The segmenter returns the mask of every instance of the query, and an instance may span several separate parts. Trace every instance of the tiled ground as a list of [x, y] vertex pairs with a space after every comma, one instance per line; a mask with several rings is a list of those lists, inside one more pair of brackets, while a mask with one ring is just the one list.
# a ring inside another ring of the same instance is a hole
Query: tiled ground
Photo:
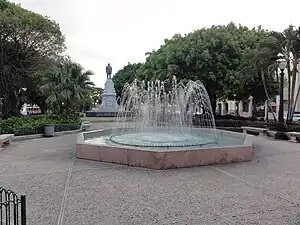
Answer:
[[[300, 144], [256, 138], [255, 158], [252, 162], [236, 164], [161, 171], [79, 160], [74, 157], [74, 149], [77, 135], [67, 135], [58, 137], [15, 142], [0, 152], [0, 186], [12, 189], [18, 193], [26, 194], [28, 202], [28, 224], [41, 225], [53, 224], [58, 225], [108, 225], [123, 224], [127, 225], [178, 224], [198, 225], [203, 224], [211, 225], [228, 224], [256, 224], [269, 225], [300, 224]], [[100, 128], [104, 124], [93, 124], [93, 128]]]

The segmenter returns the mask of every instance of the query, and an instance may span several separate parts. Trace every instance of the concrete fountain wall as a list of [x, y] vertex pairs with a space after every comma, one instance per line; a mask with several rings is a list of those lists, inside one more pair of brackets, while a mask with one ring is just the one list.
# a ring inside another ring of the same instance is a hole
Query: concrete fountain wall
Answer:
[[76, 149], [76, 154], [77, 158], [97, 161], [121, 164], [132, 166], [142, 167], [154, 169], [164, 169], [179, 168], [200, 166], [216, 164], [234, 163], [247, 161], [251, 161], [253, 156], [253, 149], [251, 137], [250, 135], [243, 134], [227, 131], [217, 130], [217, 135], [224, 135], [237, 138], [241, 138], [243, 141], [243, 145], [215, 147], [192, 148], [178, 148], [170, 150], [154, 149], [142, 149], [131, 147], [124, 147], [107, 145], [106, 143], [96, 145], [85, 142], [85, 140], [106, 135], [110, 130], [97, 130], [95, 131], [86, 132], [78, 134]]

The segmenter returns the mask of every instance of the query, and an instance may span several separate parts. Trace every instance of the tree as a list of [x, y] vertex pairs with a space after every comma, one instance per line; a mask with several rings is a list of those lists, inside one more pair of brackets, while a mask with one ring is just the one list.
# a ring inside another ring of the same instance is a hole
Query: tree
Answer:
[[[268, 43], [259, 43], [256, 49], [248, 54], [249, 61], [251, 65], [250, 67], [257, 73], [260, 73], [262, 80], [268, 80], [265, 82], [263, 82], [266, 95], [269, 96], [268, 92], [270, 92], [274, 95], [275, 93], [278, 94], [278, 63], [275, 59], [281, 59], [287, 61], [287, 77], [288, 99], [288, 106], [287, 121], [291, 123], [294, 114], [296, 103], [299, 97], [300, 88], [299, 86], [296, 92], [296, 83], [297, 65], [300, 61], [300, 28], [296, 29], [291, 25], [286, 29], [282, 32], [277, 32], [273, 31], [269, 33], [269, 37], [272, 41]], [[271, 103], [271, 99], [272, 98], [268, 97], [268, 102]], [[277, 82], [273, 82], [275, 77]], [[255, 94], [259, 93], [259, 88], [258, 90]], [[266, 86], [268, 86], [268, 91], [266, 87]], [[245, 68], [250, 68], [246, 66]]]
[[55, 60], [65, 50], [64, 37], [61, 32], [58, 24], [54, 21], [48, 18], [22, 8], [21, 6], [2, 0], [0, 3], [0, 97], [2, 101], [2, 106], [1, 110], [3, 114], [18, 110], [20, 106], [18, 94], [22, 88], [27, 88], [28, 92], [32, 86], [28, 84], [29, 77], [40, 69], [43, 64], [50, 60]]
[[102, 98], [103, 88], [96, 87], [92, 87], [90, 90], [88, 96], [87, 94], [86, 105], [85, 109], [88, 110], [92, 107], [96, 107], [97, 104], [101, 104], [102, 100]]
[[125, 66], [114, 75], [112, 79], [114, 83], [117, 96], [120, 97], [121, 97], [122, 91], [125, 84], [133, 82], [134, 79], [137, 78], [137, 72], [141, 66], [143, 64], [139, 63], [135, 64], [137, 63], [132, 64], [128, 63], [129, 64]]
[[71, 61], [67, 61], [53, 67], [45, 72], [43, 77], [43, 81], [44, 85], [41, 86], [41, 92], [48, 96], [46, 102], [48, 106], [54, 113], [58, 113], [67, 115], [74, 112], [80, 108], [86, 107], [86, 101], [89, 96], [93, 86], [95, 85], [91, 82], [89, 76], [93, 75], [93, 71], [84, 71], [83, 67], [79, 64]]
[[299, 98], [300, 88], [299, 86], [296, 92], [296, 76], [298, 71], [297, 66], [300, 62], [300, 27], [296, 30], [294, 26], [290, 25], [289, 27], [282, 32], [272, 32], [272, 35], [277, 39], [277, 43], [280, 48], [280, 54], [287, 63], [288, 86], [288, 108], [287, 121], [291, 123], [294, 113], [296, 104]]
[[275, 95], [277, 95], [279, 86], [277, 72], [276, 51], [273, 50], [276, 48], [270, 48], [262, 47], [259, 43], [256, 49], [252, 49], [246, 52], [243, 58], [243, 62], [241, 66], [241, 70], [239, 72], [248, 76], [244, 81], [243, 89], [247, 91], [253, 97], [253, 101], [254, 105], [259, 104], [263, 104], [267, 99], [268, 106], [270, 110], [273, 114], [274, 119], [276, 122], [276, 117], [272, 109], [271, 104], [274, 100]]
[[166, 39], [164, 44], [158, 50], [147, 54], [146, 62], [141, 67], [138, 71], [138, 77], [147, 80], [153, 80], [157, 79], [164, 80], [169, 79], [175, 75], [179, 80], [186, 79], [199, 80], [203, 82], [208, 92], [211, 102], [213, 108], [215, 108], [217, 99], [229, 99], [238, 101], [248, 98], [250, 94], [255, 94], [259, 88], [263, 87], [262, 82], [256, 82], [260, 79], [258, 74], [245, 75], [242, 71], [242, 67], [243, 59], [249, 50], [258, 48], [256, 43], [266, 41], [269, 37], [269, 33], [259, 27], [256, 29], [251, 29], [231, 23], [226, 26], [213, 26], [210, 28], [205, 28], [195, 31], [184, 36], [177, 34], [170, 39]]

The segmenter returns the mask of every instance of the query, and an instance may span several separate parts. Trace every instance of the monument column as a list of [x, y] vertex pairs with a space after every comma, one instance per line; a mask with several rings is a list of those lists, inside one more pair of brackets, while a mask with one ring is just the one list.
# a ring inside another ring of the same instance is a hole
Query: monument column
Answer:
[[112, 68], [109, 63], [106, 67], [106, 71], [107, 79], [105, 83], [104, 88], [102, 95], [102, 100], [101, 104], [99, 108], [95, 110], [87, 111], [86, 114], [87, 117], [91, 116], [94, 117], [94, 116], [99, 117], [106, 117], [115, 116], [119, 111], [120, 107], [117, 102], [116, 98], [116, 94], [114, 86], [114, 84], [111, 78], [112, 72]]
[[105, 83], [105, 84], [102, 96], [102, 103], [100, 107], [100, 114], [103, 116], [110, 116], [114, 115], [118, 112], [120, 107], [119, 106], [117, 103], [116, 96], [115, 87], [114, 89], [114, 84], [111, 78], [112, 70], [112, 68], [109, 63], [106, 67], [107, 80]]

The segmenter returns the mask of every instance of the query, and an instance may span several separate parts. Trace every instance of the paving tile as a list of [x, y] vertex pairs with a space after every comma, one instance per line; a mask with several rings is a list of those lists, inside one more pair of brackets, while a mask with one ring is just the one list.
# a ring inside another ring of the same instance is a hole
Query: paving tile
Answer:
[[73, 153], [73, 148], [63, 149], [48, 149], [42, 150], [37, 154], [21, 159], [9, 161], [0, 162], [1, 166], [0, 167], [0, 176], [10, 176], [26, 174], [45, 173], [49, 173], [57, 171], [66, 171], [70, 164], [70, 160], [75, 157]]
[[245, 225], [294, 225], [299, 225], [300, 223], [300, 208], [298, 207], [283, 207], [273, 210], [265, 210], [254, 213], [252, 213], [244, 215], [239, 215], [233, 216], [231, 217], [232, 221], [236, 223], [236, 224]]
[[[278, 141], [271, 141], [255, 137], [255, 142], [258, 146], [254, 152], [254, 158], [253, 162], [226, 165], [170, 170], [152, 170], [127, 166], [76, 159], [73, 165], [73, 170], [67, 192], [66, 205], [62, 224], [66, 225], [103, 224], [107, 225], [122, 224], [134, 225], [171, 224], [207, 225], [264, 224], [280, 225], [291, 224], [300, 224], [299, 208], [293, 206], [288, 202], [276, 196], [278, 195], [291, 201], [299, 202], [300, 196], [298, 190], [300, 186], [300, 144]], [[28, 203], [28, 224], [42, 225], [57, 224], [61, 209], [70, 161], [74, 156], [74, 151], [76, 140], [76, 135], [68, 135], [59, 137], [15, 142], [0, 152], [0, 186], [10, 188], [19, 194], [26, 194]], [[95, 129], [101, 125], [94, 124]], [[222, 173], [214, 168], [221, 169]], [[256, 185], [254, 188], [250, 183]], [[242, 182], [240, 178], [247, 182]]]
[[300, 194], [299, 190], [300, 184], [300, 152], [292, 152], [294, 153], [280, 154], [274, 154], [276, 155], [262, 157], [252, 162], [235, 164], [221, 165], [215, 167], [220, 169], [224, 171], [247, 181], [254, 184], [263, 189], [266, 189], [285, 198], [297, 203], [300, 203]]
[[57, 224], [58, 218], [60, 213], [65, 185], [67, 177], [67, 173], [55, 173], [57, 174], [41, 175], [27, 175], [8, 177], [4, 179], [0, 177], [0, 186], [11, 189], [18, 194], [25, 194], [27, 201], [27, 217], [28, 221], [27, 224], [42, 225], [50, 225]]
[[74, 165], [73, 168], [74, 171], [80, 170], [95, 169], [104, 169], [121, 168], [127, 168], [127, 166], [125, 165], [116, 164], [112, 163], [108, 163], [95, 161], [80, 159], [75, 159]]
[[[66, 212], [64, 220], [64, 224], [151, 224], [151, 221], [157, 221], [157, 224], [164, 224], [165, 221], [170, 221], [176, 218], [179, 221], [192, 220], [196, 221], [201, 218], [231, 214], [237, 214], [260, 211], [265, 209], [282, 206], [287, 206], [288, 204], [263, 192], [227, 176], [223, 175], [209, 167], [162, 171], [139, 169], [128, 167], [127, 169], [122, 168], [76, 171], [72, 173], [68, 195]], [[86, 218], [83, 220], [79, 219], [82, 217]]]

